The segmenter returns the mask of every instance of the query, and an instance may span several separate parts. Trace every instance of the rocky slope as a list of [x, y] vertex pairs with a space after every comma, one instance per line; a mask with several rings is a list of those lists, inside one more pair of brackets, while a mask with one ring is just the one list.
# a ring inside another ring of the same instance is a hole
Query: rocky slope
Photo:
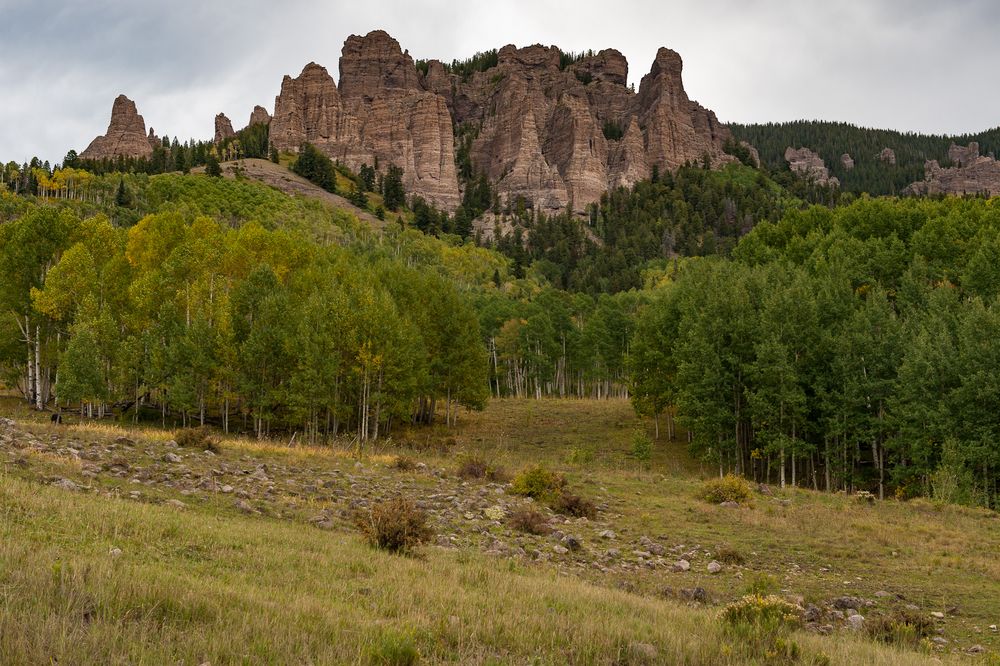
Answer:
[[954, 144], [949, 148], [948, 156], [954, 167], [943, 168], [937, 160], [928, 160], [925, 165], [925, 179], [909, 186], [905, 193], [913, 195], [925, 195], [948, 194], [958, 195], [986, 193], [990, 196], [1000, 196], [1000, 163], [991, 156], [980, 156], [978, 143], [972, 142], [966, 148]]
[[111, 117], [107, 133], [94, 139], [79, 157], [85, 159], [101, 159], [121, 157], [148, 157], [152, 155], [155, 136], [152, 131], [147, 135], [143, 117], [138, 114], [135, 103], [124, 95], [119, 95], [114, 102]]

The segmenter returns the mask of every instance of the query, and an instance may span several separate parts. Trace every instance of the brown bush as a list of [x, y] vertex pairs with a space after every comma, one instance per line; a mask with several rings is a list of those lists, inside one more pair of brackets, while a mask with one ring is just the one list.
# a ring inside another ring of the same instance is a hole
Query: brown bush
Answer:
[[584, 517], [590, 519], [596, 518], [597, 509], [594, 503], [577, 495], [562, 491], [552, 504], [552, 508], [559, 513], [574, 517]]
[[391, 465], [396, 469], [402, 471], [411, 471], [417, 468], [417, 463], [413, 458], [403, 455], [405, 456], [397, 456]]
[[457, 472], [458, 476], [464, 479], [484, 479], [491, 482], [504, 482], [509, 479], [509, 476], [502, 466], [490, 463], [479, 457], [466, 457], [461, 461]]
[[720, 562], [731, 565], [743, 565], [746, 561], [745, 556], [738, 550], [729, 546], [721, 546], [716, 553], [716, 559]]
[[548, 524], [547, 519], [543, 514], [533, 509], [520, 509], [511, 514], [508, 520], [509, 526], [520, 531], [535, 535], [546, 535], [550, 533], [551, 529]]
[[206, 427], [197, 427], [179, 430], [175, 433], [174, 440], [179, 446], [186, 448], [196, 448], [202, 450], [208, 450], [216, 453], [220, 453], [220, 441], [218, 437], [214, 435], [210, 429]]
[[427, 514], [407, 499], [394, 499], [374, 505], [367, 511], [359, 512], [355, 517], [355, 524], [369, 544], [375, 548], [395, 553], [409, 553], [417, 546], [429, 541], [433, 534], [427, 523]]

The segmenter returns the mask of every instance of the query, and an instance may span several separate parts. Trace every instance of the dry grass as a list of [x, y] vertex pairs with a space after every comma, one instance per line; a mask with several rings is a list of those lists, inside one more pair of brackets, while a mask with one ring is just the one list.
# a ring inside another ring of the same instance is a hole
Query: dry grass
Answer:
[[[365, 548], [354, 536], [325, 533], [274, 520], [177, 511], [111, 499], [71, 494], [8, 478], [0, 478], [0, 651], [6, 663], [298, 663], [331, 664], [369, 662], [387, 654], [418, 654], [422, 663], [622, 663], [632, 644], [652, 644], [662, 662], [713, 665], [744, 663], [712, 613], [596, 587], [542, 570], [495, 566], [494, 560], [433, 549], [424, 559], [402, 559]], [[898, 651], [846, 636], [834, 641], [803, 635], [797, 637], [807, 658], [824, 652], [836, 664], [918, 665], [931, 662], [917, 653]]]

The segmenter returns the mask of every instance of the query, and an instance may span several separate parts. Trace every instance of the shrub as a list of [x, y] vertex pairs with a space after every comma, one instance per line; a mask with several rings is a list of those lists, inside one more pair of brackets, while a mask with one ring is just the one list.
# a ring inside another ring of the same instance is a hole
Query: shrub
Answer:
[[514, 494], [530, 497], [537, 500], [547, 500], [551, 501], [557, 498], [565, 484], [565, 479], [560, 475], [541, 466], [536, 466], [520, 473], [513, 481], [510, 491]]
[[743, 565], [746, 561], [745, 556], [738, 550], [729, 546], [721, 546], [716, 553], [716, 559], [720, 562], [731, 565]]
[[419, 662], [420, 657], [419, 652], [414, 643], [412, 636], [402, 633], [388, 632], [379, 636], [374, 645], [370, 646], [369, 653], [370, 663], [388, 666], [410, 666]]
[[775, 594], [779, 591], [780, 587], [779, 581], [773, 576], [765, 573], [757, 573], [747, 582], [746, 591], [746, 595], [766, 596]]
[[705, 483], [701, 491], [702, 499], [714, 503], [733, 502], [746, 505], [750, 504], [752, 496], [752, 489], [750, 484], [744, 477], [728, 474], [724, 477], [710, 480]]
[[203, 450], [209, 450], [215, 453], [220, 453], [220, 444], [219, 440], [212, 432], [209, 428], [205, 427], [183, 429], [176, 432], [174, 436], [175, 442], [180, 446], [186, 448], [195, 448]]
[[594, 503], [579, 496], [562, 491], [552, 503], [552, 508], [559, 513], [575, 517], [583, 517], [591, 519], [596, 517], [597, 510]]
[[766, 596], [754, 594], [746, 596], [724, 608], [720, 616], [727, 634], [737, 649], [752, 660], [765, 658], [767, 663], [794, 663], [801, 657], [801, 651], [797, 644], [787, 638], [787, 634], [801, 625], [801, 608], [775, 596]]
[[546, 535], [550, 533], [551, 529], [548, 524], [547, 519], [543, 514], [536, 510], [532, 509], [521, 509], [514, 512], [508, 519], [509, 526], [520, 531], [535, 535]]
[[430, 540], [432, 533], [427, 524], [427, 515], [407, 499], [394, 499], [374, 505], [368, 512], [362, 512], [355, 516], [355, 523], [368, 543], [375, 548], [395, 553], [407, 553], [417, 546]]
[[392, 466], [396, 469], [402, 471], [411, 471], [416, 469], [417, 464], [415, 460], [408, 456], [403, 455], [401, 456], [397, 456], [393, 462]]
[[899, 610], [889, 615], [871, 615], [866, 620], [865, 629], [869, 636], [880, 642], [915, 647], [919, 646], [921, 640], [932, 635], [936, 627], [932, 619], [923, 615], [906, 610]]
[[468, 479], [484, 479], [493, 482], [505, 482], [509, 477], [505, 470], [501, 466], [490, 463], [478, 457], [471, 456], [463, 459], [460, 464], [457, 473], [461, 478]]
[[596, 456], [595, 452], [593, 447], [576, 446], [570, 449], [566, 457], [568, 463], [573, 464], [586, 465], [593, 462]]
[[640, 431], [635, 433], [632, 440], [631, 456], [641, 463], [647, 464], [651, 461], [653, 448], [653, 442], [646, 433]]

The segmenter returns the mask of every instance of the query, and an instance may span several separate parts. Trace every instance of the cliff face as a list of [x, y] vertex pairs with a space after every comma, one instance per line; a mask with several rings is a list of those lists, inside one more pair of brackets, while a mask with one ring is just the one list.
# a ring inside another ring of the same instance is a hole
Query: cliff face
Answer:
[[721, 149], [729, 134], [712, 113], [686, 97], [681, 80], [682, 59], [672, 51], [661, 49], [637, 94], [627, 87], [628, 64], [619, 51], [608, 49], [566, 65], [557, 47], [501, 48], [495, 66], [463, 76], [452, 72], [439, 61], [429, 61], [425, 74], [419, 73], [412, 58], [388, 34], [380, 31], [347, 38], [342, 51], [339, 86], [324, 68], [310, 63], [297, 78], [286, 77], [276, 103], [270, 138], [280, 151], [295, 151], [305, 140], [354, 169], [377, 160], [382, 169], [391, 162], [403, 168], [406, 188], [445, 208], [454, 208], [461, 200], [455, 165], [454, 130], [462, 125], [476, 134], [470, 152], [475, 171], [484, 171], [497, 188], [502, 201], [522, 196], [533, 205], [552, 210], [571, 206], [580, 213], [610, 187], [629, 186], [650, 175], [651, 168], [674, 169], [687, 161], [701, 161], [706, 155], [714, 165], [733, 161]]
[[[809, 180], [819, 185], [829, 185], [835, 187], [840, 187], [840, 180], [831, 175], [822, 158], [816, 153], [805, 147], [798, 149], [789, 146], [785, 152], [784, 157], [792, 172]], [[841, 158], [846, 168], [847, 162], [844, 157], [850, 159], [850, 155], [846, 155]], [[850, 160], [851, 168], [853, 168], [853, 160]]]
[[[715, 166], [735, 160], [721, 150], [729, 133], [712, 112], [687, 98], [681, 79], [682, 63], [678, 53], [661, 48], [637, 92], [628, 87], [628, 63], [619, 51], [608, 49], [579, 58], [568, 58], [556, 47], [508, 45], [499, 50], [493, 67], [460, 75], [436, 60], [420, 71], [409, 54], [386, 32], [376, 31], [364, 36], [351, 36], [345, 41], [339, 65], [339, 85], [325, 67], [310, 62], [295, 79], [285, 75], [271, 117], [263, 107], [255, 107], [249, 124], [270, 123], [270, 141], [279, 151], [294, 152], [306, 141], [356, 171], [364, 164], [402, 167], [406, 190], [450, 211], [462, 201], [456, 165], [455, 133], [472, 136], [470, 155], [474, 171], [486, 173], [504, 202], [522, 196], [530, 205], [549, 210], [571, 208], [582, 213], [610, 187], [629, 186], [649, 176], [653, 168], [671, 170], [688, 161], [708, 160]], [[150, 156], [153, 147], [132, 101], [118, 97], [107, 136], [97, 137], [83, 157]], [[231, 121], [221, 113], [215, 120], [216, 143], [235, 135]]]
[[992, 157], [979, 155], [979, 144], [974, 142], [963, 148], [952, 143], [947, 155], [955, 166], [948, 168], [942, 168], [937, 160], [929, 160], [925, 165], [925, 179], [910, 185], [904, 193], [914, 195], [926, 195], [947, 194], [960, 195], [985, 193], [989, 196], [1000, 196], [1000, 163]]
[[608, 49], [566, 65], [558, 48], [535, 45], [519, 49], [509, 45], [498, 51], [497, 66], [465, 77], [448, 73], [442, 64], [432, 60], [421, 83], [447, 100], [455, 122], [479, 128], [471, 151], [474, 168], [484, 171], [496, 183], [502, 199], [521, 196], [546, 209], [563, 208], [570, 204], [579, 213], [609, 188], [630, 185], [649, 176], [654, 165], [662, 170], [674, 169], [688, 161], [701, 161], [706, 155], [716, 166], [733, 160], [721, 150], [729, 134], [712, 113], [686, 97], [681, 80], [682, 62], [677, 53], [661, 48], [649, 74], [642, 79], [638, 95], [627, 87], [628, 63], [619, 51]]
[[107, 133], [94, 139], [79, 156], [84, 159], [101, 159], [122, 157], [151, 157], [153, 150], [152, 140], [156, 135], [147, 135], [144, 120], [138, 113], [135, 103], [124, 95], [120, 95], [114, 102], [110, 121]]
[[340, 66], [342, 83], [339, 88], [326, 69], [314, 63], [308, 64], [298, 78], [285, 77], [280, 95], [276, 98], [270, 133], [272, 143], [281, 151], [296, 151], [303, 142], [313, 143], [331, 157], [356, 170], [363, 164], [373, 165], [377, 162], [381, 169], [392, 163], [402, 168], [405, 188], [446, 209], [454, 209], [460, 201], [455, 159], [452, 121], [444, 98], [420, 88], [416, 68], [411, 57], [401, 50], [398, 43], [381, 30], [363, 37], [351, 36], [345, 44]]

